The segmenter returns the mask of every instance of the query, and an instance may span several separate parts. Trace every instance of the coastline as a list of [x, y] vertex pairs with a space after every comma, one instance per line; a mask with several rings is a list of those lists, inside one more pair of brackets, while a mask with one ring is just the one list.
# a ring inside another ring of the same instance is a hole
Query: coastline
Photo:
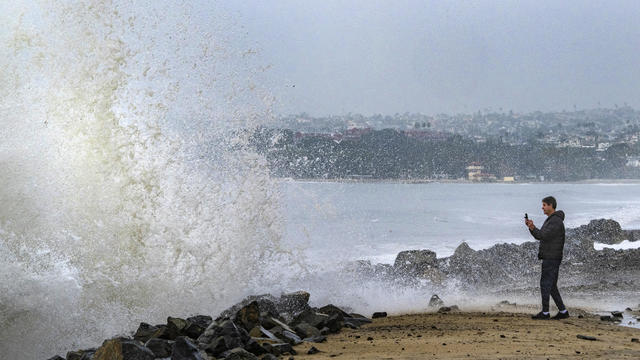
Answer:
[[510, 185], [547, 184], [551, 185], [556, 184], [591, 184], [616, 185], [621, 184], [636, 185], [640, 185], [640, 179], [594, 179], [571, 181], [488, 181], [484, 182], [478, 181], [472, 181], [464, 179], [407, 179], [385, 178], [374, 179], [370, 178], [334, 178], [330, 179], [316, 178], [275, 178], [278, 180], [284, 182], [331, 183], [377, 183], [420, 184], [508, 184]]
[[[294, 347], [299, 354], [294, 359], [423, 359], [427, 358], [450, 359], [556, 359], [577, 358], [640, 359], [640, 329], [628, 328], [600, 321], [599, 317], [577, 309], [570, 309], [571, 317], [565, 320], [531, 320], [530, 315], [536, 310], [519, 308], [512, 311], [482, 312], [478, 311], [443, 313], [436, 312], [428, 313], [406, 314], [376, 319], [358, 329], [343, 329], [340, 333], [329, 335], [326, 342], [318, 344], [305, 343]], [[321, 351], [309, 356], [308, 351], [312, 346]], [[593, 340], [580, 339], [578, 335], [597, 338]]]

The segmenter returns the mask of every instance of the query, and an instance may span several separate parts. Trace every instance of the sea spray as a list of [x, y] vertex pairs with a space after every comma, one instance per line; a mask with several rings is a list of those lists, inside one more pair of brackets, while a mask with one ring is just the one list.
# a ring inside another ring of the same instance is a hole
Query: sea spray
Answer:
[[98, 344], [101, 340], [132, 328], [139, 321], [159, 321], [168, 315], [214, 314], [255, 289], [278, 289], [278, 277], [269, 272], [279, 264], [291, 264], [291, 255], [280, 246], [281, 220], [278, 211], [278, 193], [263, 159], [246, 147], [241, 128], [250, 128], [268, 113], [269, 98], [244, 83], [243, 61], [202, 27], [202, 12], [186, 4], [149, 3], [136, 6], [110, 1], [65, 1], [3, 6], [8, 32], [2, 33], [1, 85], [0, 142], [0, 324], [0, 353], [9, 358], [36, 358]]

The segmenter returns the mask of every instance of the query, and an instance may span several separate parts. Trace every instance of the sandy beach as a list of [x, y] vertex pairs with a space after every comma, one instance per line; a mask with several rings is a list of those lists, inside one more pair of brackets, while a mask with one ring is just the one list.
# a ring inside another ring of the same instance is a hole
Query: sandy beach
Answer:
[[[410, 314], [374, 319], [372, 323], [357, 329], [344, 329], [339, 333], [328, 336], [327, 342], [316, 344], [305, 343], [296, 347], [298, 354], [294, 359], [428, 359], [432, 358], [443, 359], [584, 359], [596, 358], [609, 359], [640, 359], [640, 342], [631, 339], [640, 339], [640, 329], [625, 327], [612, 323], [601, 321], [599, 317], [576, 309], [570, 309], [572, 317], [565, 320], [531, 320], [531, 313], [518, 311], [432, 313]], [[306, 354], [313, 345], [321, 352], [312, 355]], [[579, 339], [577, 335], [594, 336], [596, 340]]]

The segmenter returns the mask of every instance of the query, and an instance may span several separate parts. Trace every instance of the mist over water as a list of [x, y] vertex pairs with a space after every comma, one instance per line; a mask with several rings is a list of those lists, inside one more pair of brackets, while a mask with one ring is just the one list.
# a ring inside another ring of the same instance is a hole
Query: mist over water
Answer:
[[2, 5], [4, 26], [0, 72], [0, 307], [0, 353], [7, 358], [37, 358], [99, 344], [103, 339], [131, 329], [140, 321], [161, 321], [169, 315], [214, 314], [243, 296], [276, 286], [279, 277], [269, 270], [277, 264], [291, 267], [291, 253], [280, 246], [281, 220], [278, 210], [278, 193], [261, 158], [248, 149], [238, 129], [254, 127], [256, 119], [268, 117], [268, 99], [247, 80], [253, 76], [249, 61], [233, 46], [233, 27], [226, 33], [206, 32], [196, 24], [208, 23], [214, 29], [224, 28], [226, 19], [210, 7], [201, 10], [194, 5], [150, 2], [133, 6], [113, 1], [65, 1]]

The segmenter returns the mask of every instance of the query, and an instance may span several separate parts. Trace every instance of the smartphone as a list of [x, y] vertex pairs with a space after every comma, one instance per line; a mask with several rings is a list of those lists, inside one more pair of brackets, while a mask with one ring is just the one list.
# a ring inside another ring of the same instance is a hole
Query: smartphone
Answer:
[[529, 214], [525, 213], [524, 218], [528, 220], [528, 215]]

